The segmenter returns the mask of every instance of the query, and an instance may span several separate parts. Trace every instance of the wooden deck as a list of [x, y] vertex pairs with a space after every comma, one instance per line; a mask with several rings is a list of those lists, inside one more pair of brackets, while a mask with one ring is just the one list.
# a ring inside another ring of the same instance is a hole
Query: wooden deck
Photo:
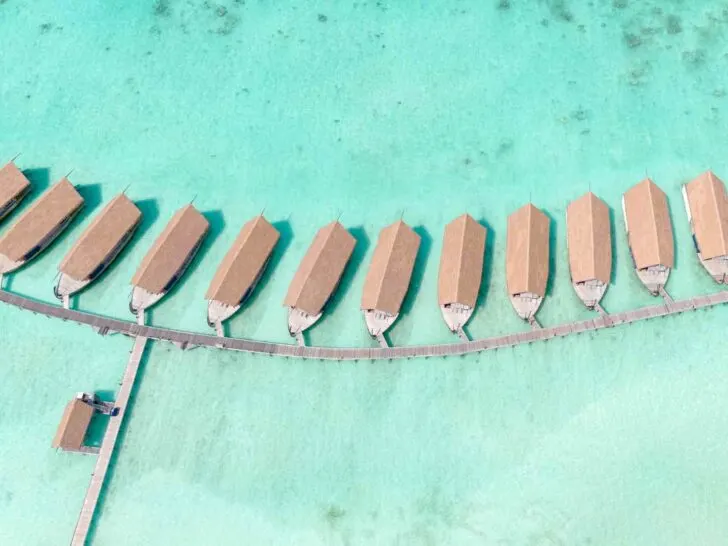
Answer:
[[183, 349], [201, 346], [255, 353], [306, 359], [341, 360], [375, 360], [420, 357], [435, 357], [473, 353], [551, 339], [587, 331], [591, 331], [728, 303], [728, 290], [713, 294], [697, 296], [684, 300], [672, 301], [615, 314], [596, 314], [593, 319], [537, 329], [501, 336], [471, 341], [463, 341], [450, 344], [395, 347], [347, 348], [311, 347], [289, 344], [271, 343], [235, 338], [221, 338], [216, 336], [141, 325], [135, 323], [67, 309], [0, 290], [0, 301], [36, 313], [90, 326], [102, 335], [114, 332], [130, 336], [170, 342]]
[[124, 417], [129, 399], [145, 347], [147, 339], [137, 335], [114, 406], [118, 408], [118, 414], [110, 418], [91, 479], [78, 519], [71, 543], [72, 546], [85, 546], [102, 489]]

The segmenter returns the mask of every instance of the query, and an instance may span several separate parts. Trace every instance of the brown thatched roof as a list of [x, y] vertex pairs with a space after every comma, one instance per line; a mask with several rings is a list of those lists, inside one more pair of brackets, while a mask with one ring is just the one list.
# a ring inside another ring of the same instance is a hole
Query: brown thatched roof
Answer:
[[546, 215], [532, 204], [528, 204], [511, 214], [508, 219], [506, 254], [506, 276], [508, 292], [512, 295], [524, 293], [532, 293], [544, 297], [549, 274], [549, 240], [550, 220]]

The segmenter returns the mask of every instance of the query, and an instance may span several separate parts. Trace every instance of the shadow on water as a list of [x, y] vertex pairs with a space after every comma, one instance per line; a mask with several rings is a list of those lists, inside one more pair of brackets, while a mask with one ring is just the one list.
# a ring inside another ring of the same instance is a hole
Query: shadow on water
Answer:
[[[88, 446], [100, 447], [109, 421], [109, 416], [98, 413], [95, 412], [90, 423], [83, 443]], [[112, 402], [115, 398], [115, 392], [108, 390], [95, 391], [95, 393], [99, 399], [105, 402]]]
[[75, 186], [77, 190], [84, 200], [84, 205], [72, 223], [77, 225], [85, 221], [90, 216], [96, 212], [95, 210], [102, 202], [102, 190], [100, 184], [84, 184]]
[[[485, 219], [481, 219], [477, 222], [485, 227], [487, 231], [485, 246], [485, 251], [481, 281], [475, 308], [470, 320], [474, 320], [475, 318], [485, 306], [489, 297], [490, 291], [490, 285], [492, 277], [494, 261], [494, 241], [496, 237], [496, 233], [492, 226]], [[467, 325], [463, 328], [466, 333], [470, 337]]]
[[349, 233], [355, 238], [356, 242], [352, 255], [343, 273], [338, 286], [332, 295], [326, 306], [325, 314], [330, 314], [336, 311], [339, 306], [351, 289], [353, 284], [353, 280], [360, 268], [362, 267], [364, 259], [371, 243], [371, 242], [362, 225], [348, 228]]
[[[196, 254], [193, 258], [187, 269], [182, 276], [162, 299], [160, 304], [170, 300], [179, 291], [189, 278], [193, 276], [208, 253], [215, 241], [222, 232], [224, 228], [225, 224], [224, 216], [221, 210], [215, 210], [202, 213], [209, 223], [209, 230]], [[154, 311], [155, 307], [147, 310], [148, 323], [152, 324]]]
[[612, 285], [616, 284], [618, 266], [617, 249], [617, 229], [614, 209], [608, 205], [609, 218], [610, 224], [611, 252], [612, 256], [610, 283]]
[[422, 226], [413, 227], [413, 231], [419, 235], [421, 239], [420, 245], [413, 269], [410, 285], [402, 304], [400, 313], [403, 315], [408, 314], [412, 308], [420, 291], [424, 277], [428, 259], [431, 253], [433, 240], [428, 231]]
[[672, 233], [673, 255], [674, 255], [673, 262], [673, 269], [675, 270], [679, 267], [678, 259], [679, 261], [678, 255], [679, 256], [677, 245], [677, 239], [675, 235], [675, 229], [674, 216], [673, 212], [669, 198], [666, 198], [668, 212]]
[[24, 170], [22, 171], [31, 184], [30, 192], [27, 198], [34, 199], [50, 187], [50, 169], [45, 167], [41, 168], [35, 168]]
[[549, 258], [547, 284], [546, 283], [545, 297], [550, 296], [553, 291], [554, 282], [557, 276], [557, 264], [558, 238], [559, 224], [552, 214], [542, 209], [540, 210], [550, 219], [549, 236]]
[[[141, 359], [134, 386], [130, 394], [129, 401], [127, 405], [124, 420], [119, 431], [115, 448], [109, 463], [108, 469], [104, 483], [101, 489], [96, 510], [89, 529], [87, 544], [94, 544], [94, 537], [98, 526], [99, 516], [103, 511], [106, 500], [106, 496], [109, 489], [109, 484], [113, 481], [119, 454], [125, 441], [128, 426], [132, 418], [136, 401], [137, 394], [140, 387], [143, 383], [146, 372], [150, 349], [152, 343], [148, 341]], [[112, 398], [115, 399], [115, 392]], [[105, 396], [101, 398], [107, 400]]]

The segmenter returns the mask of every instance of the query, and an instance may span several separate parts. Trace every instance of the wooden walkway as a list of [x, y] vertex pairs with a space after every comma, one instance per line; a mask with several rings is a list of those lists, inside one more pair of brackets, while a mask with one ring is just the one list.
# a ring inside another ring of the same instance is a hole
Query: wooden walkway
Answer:
[[127, 406], [145, 347], [147, 339], [137, 335], [115, 403], [119, 414], [110, 418], [86, 495], [79, 516], [70, 546], [85, 546], [96, 510], [101, 492], [125, 414]]
[[116, 332], [135, 337], [171, 342], [183, 350], [200, 346], [296, 358], [334, 360], [376, 360], [419, 357], [435, 357], [466, 354], [507, 347], [616, 326], [623, 324], [695, 310], [728, 303], [728, 291], [694, 297], [690, 299], [663, 303], [615, 314], [596, 314], [593, 319], [537, 329], [501, 336], [471, 341], [462, 341], [450, 344], [395, 347], [347, 348], [312, 347], [262, 342], [236, 338], [221, 338], [216, 336], [141, 325], [132, 322], [114, 319], [75, 310], [68, 310], [58, 306], [37, 301], [0, 290], [0, 301], [33, 312], [90, 326], [101, 334]]

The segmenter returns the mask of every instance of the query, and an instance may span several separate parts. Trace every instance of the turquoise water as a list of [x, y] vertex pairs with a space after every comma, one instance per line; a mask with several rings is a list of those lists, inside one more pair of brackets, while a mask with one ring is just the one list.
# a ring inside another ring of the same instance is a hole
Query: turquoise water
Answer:
[[[279, 252], [249, 307], [230, 323], [230, 335], [290, 343], [282, 301], [291, 277], [317, 229], [337, 216], [359, 239], [358, 249], [331, 310], [309, 335], [311, 345], [371, 345], [357, 306], [378, 230], [401, 216], [420, 231], [424, 241], [410, 295], [389, 339], [396, 345], [452, 341], [436, 305], [437, 270], [443, 226], [466, 210], [491, 228], [481, 306], [468, 327], [474, 339], [524, 329], [507, 301], [503, 271], [506, 216], [530, 199], [552, 217], [553, 260], [550, 293], [538, 318], [547, 325], [588, 317], [570, 287], [565, 257], [565, 204], [590, 188], [614, 208], [615, 275], [603, 305], [612, 312], [652, 303], [631, 271], [621, 218], [620, 193], [649, 173], [668, 194], [676, 233], [677, 265], [667, 288], [675, 299], [717, 290], [695, 259], [680, 196], [680, 184], [708, 167], [727, 177], [725, 118], [728, 11], [721, 2], [545, 1], [391, 3], [134, 1], [113, 8], [104, 2], [0, 1], [0, 163], [22, 152], [18, 162], [39, 189], [69, 172], [92, 206], [47, 254], [6, 282], [14, 292], [50, 301], [56, 265], [101, 204], [126, 188], [147, 214], [141, 234], [109, 273], [74, 303], [80, 309], [126, 318], [129, 278], [173, 211], [193, 199], [214, 225], [207, 244], [179, 289], [152, 311], [152, 324], [206, 332], [204, 293], [217, 265], [244, 222], [262, 210], [284, 233]], [[718, 544], [725, 535], [725, 402], [723, 308], [589, 335], [465, 358], [342, 365], [292, 361], [200, 350], [186, 353], [155, 343], [149, 354], [95, 535], [96, 544], [201, 543], [306, 544]], [[0, 478], [0, 540], [30, 544], [62, 542], [70, 536], [93, 459], [53, 453], [48, 446], [63, 406], [76, 390], [114, 390], [131, 342], [2, 308], [0, 325], [10, 343], [4, 351], [0, 403], [0, 468], [12, 468], [11, 478]]]

